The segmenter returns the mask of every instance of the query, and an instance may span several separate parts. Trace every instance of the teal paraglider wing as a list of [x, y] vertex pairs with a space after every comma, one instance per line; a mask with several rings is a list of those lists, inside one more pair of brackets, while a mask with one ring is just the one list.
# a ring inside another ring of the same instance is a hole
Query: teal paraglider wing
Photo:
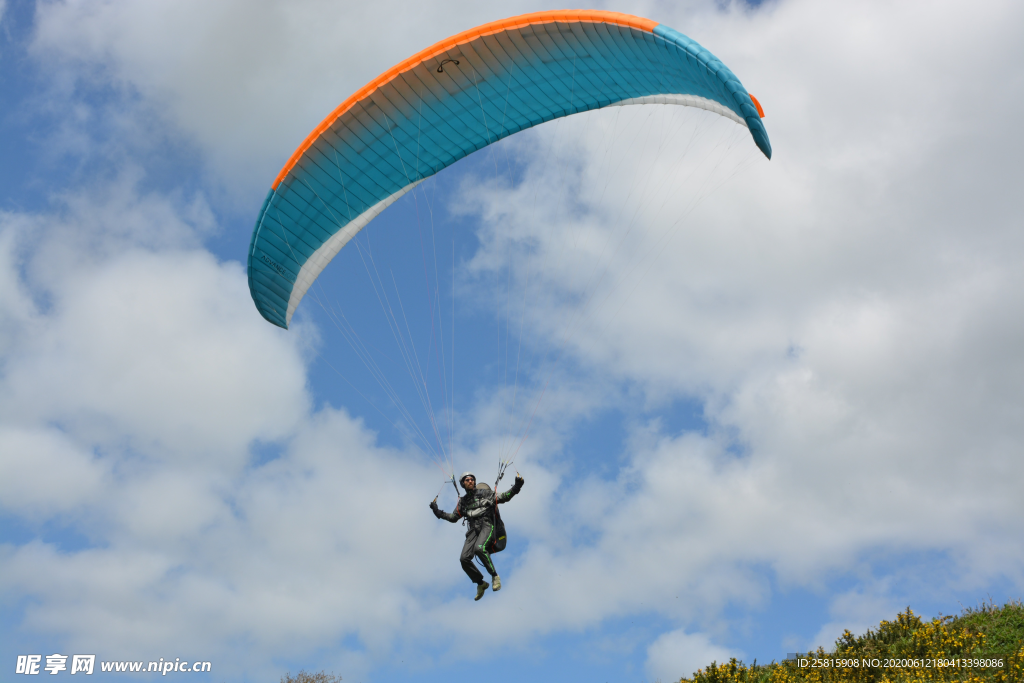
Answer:
[[300, 300], [325, 266], [362, 227], [418, 183], [473, 152], [514, 133], [562, 116], [615, 105], [662, 103], [699, 107], [729, 118], [748, 128], [756, 145], [770, 159], [771, 149], [758, 104], [726, 66], [693, 40], [654, 21], [620, 13], [582, 10], [538, 12], [486, 24], [443, 40], [390, 69], [345, 100], [303, 142], [277, 176], [256, 221], [248, 257], [249, 290], [260, 313], [273, 324], [287, 328]]

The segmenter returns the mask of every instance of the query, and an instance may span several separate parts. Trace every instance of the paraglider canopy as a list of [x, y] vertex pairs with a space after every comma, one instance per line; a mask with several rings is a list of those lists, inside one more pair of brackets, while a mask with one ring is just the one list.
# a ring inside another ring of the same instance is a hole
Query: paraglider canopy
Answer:
[[658, 103], [700, 107], [746, 126], [758, 148], [770, 159], [771, 147], [761, 119], [764, 112], [731, 71], [703, 47], [679, 32], [651, 20], [615, 12], [575, 10], [532, 13], [485, 24], [439, 42], [396, 65], [354, 93], [321, 122], [291, 156], [274, 181], [257, 219], [249, 249], [248, 268], [250, 292], [261, 315], [274, 324], [287, 329], [298, 303], [324, 267], [352, 237], [384, 209], [422, 181], [473, 152], [514, 133], [553, 119], [609, 106]]

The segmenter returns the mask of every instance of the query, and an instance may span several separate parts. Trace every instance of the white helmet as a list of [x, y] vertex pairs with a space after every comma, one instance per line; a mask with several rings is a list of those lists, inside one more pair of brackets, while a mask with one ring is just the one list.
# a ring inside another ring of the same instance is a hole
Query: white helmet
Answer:
[[463, 480], [468, 476], [473, 477], [475, 481], [476, 479], [475, 475], [471, 472], [467, 471], [462, 474], [459, 479], [459, 483], [462, 484]]

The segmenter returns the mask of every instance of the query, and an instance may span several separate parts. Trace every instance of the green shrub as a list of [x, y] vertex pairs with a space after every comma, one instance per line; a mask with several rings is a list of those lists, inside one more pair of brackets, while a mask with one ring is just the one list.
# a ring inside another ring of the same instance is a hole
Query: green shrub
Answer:
[[[815, 652], [798, 655], [802, 659], [831, 664], [825, 667], [799, 666], [799, 660], [747, 665], [735, 659], [723, 664], [713, 663], [697, 672], [692, 679], [679, 679], [682, 683], [1024, 683], [1024, 604], [1016, 600], [1000, 607], [984, 603], [978, 608], [967, 608], [958, 616], [941, 616], [926, 623], [909, 608], [893, 621], [882, 621], [877, 629], [856, 637], [848, 630], [836, 641], [834, 649], [827, 653], [822, 647]], [[1001, 659], [1002, 666], [979, 668], [966, 666], [965, 661]]]
[[293, 677], [287, 672], [281, 679], [281, 683], [341, 683], [343, 677], [321, 671], [316, 673], [309, 673], [301, 669], [297, 675]]

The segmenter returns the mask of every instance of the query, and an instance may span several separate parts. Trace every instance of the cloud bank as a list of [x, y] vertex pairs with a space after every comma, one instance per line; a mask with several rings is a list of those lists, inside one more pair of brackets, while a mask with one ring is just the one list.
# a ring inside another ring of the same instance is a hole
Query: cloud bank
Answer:
[[[481, 245], [466, 268], [478, 277], [480, 307], [501, 299], [496, 283], [510, 246], [532, 280], [531, 343], [539, 354], [560, 347], [564, 322], [592, 292], [599, 296], [565, 346], [564, 386], [552, 390], [520, 462], [530, 479], [507, 521], [521, 546], [502, 559], [507, 613], [488, 630], [474, 627], [467, 585], [455, 562], [461, 534], [427, 516], [423, 483], [438, 478], [419, 454], [384, 444], [350, 406], [331, 406], [310, 388], [323, 322], [313, 315], [289, 334], [266, 325], [251, 309], [243, 265], [208, 246], [232, 208], [260, 193], [297, 141], [346, 94], [414, 49], [498, 14], [478, 4], [438, 14], [400, 4], [354, 9], [318, 3], [197, 9], [182, 3], [40, 4], [29, 54], [53, 73], [59, 97], [77, 98], [69, 83], [106, 85], [123, 114], [128, 171], [56, 193], [48, 211], [8, 211], [0, 216], [0, 507], [26, 536], [0, 544], [0, 592], [18, 611], [16, 630], [113, 657], [167, 657], [166, 645], [225, 663], [227, 677], [276, 675], [286, 663], [312, 657], [326, 668], [369, 677], [395, 659], [420, 670], [462, 662], [498, 642], [524, 653], [563, 633], [580, 633], [635, 614], [664, 626], [640, 647], [649, 675], [667, 681], [735, 652], [726, 609], [739, 604], [755, 615], [778, 584], [824, 591], [834, 577], [855, 577], [860, 587], [828, 595], [833, 618], [802, 646], [825, 645], [853, 620], [867, 627], [906, 599], [939, 596], [954, 586], [1024, 585], [1020, 498], [1024, 349], [1018, 162], [1024, 145], [1004, 118], [1024, 101], [1017, 5], [842, 5], [793, 1], [762, 6], [627, 7], [695, 36], [732, 66], [764, 103], [776, 156], [769, 164], [740, 155], [730, 169], [740, 171], [710, 192], [687, 185], [687, 140], [672, 134], [676, 114], [652, 119], [643, 111], [570, 120], [510, 143], [520, 180], [464, 179], [450, 210], [475, 224]], [[156, 121], [170, 139], [197, 151], [209, 192], [145, 187], [149, 129]], [[601, 456], [614, 467], [588, 472], [572, 440], [600, 410], [621, 411], [626, 438]], [[466, 462], [477, 468], [496, 434], [493, 403], [483, 399], [466, 411]], [[699, 403], [705, 430], [667, 427], [664, 407], [679, 399]], [[908, 596], [902, 557], [916, 553], [939, 559]], [[637, 250], [617, 249], [623, 206], [639, 206]], [[609, 180], [636, 168], [667, 184], [646, 195]], [[570, 263], [596, 256], [609, 275], [596, 286]], [[665, 142], [629, 148], [630, 124]], [[630, 154], [608, 165], [609, 130]], [[540, 373], [523, 382], [529, 398], [543, 390]], [[379, 39], [359, 26], [396, 24]], [[728, 129], [706, 139], [731, 140]]]

